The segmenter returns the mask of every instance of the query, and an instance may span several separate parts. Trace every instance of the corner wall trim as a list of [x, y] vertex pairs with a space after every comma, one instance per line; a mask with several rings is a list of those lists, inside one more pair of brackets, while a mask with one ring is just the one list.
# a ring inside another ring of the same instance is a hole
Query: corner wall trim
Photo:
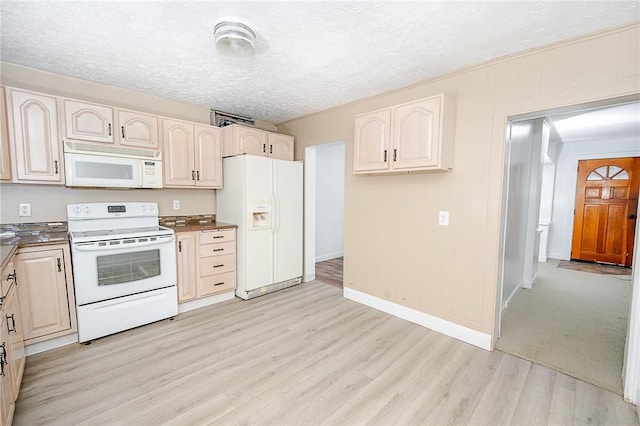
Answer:
[[395, 303], [346, 287], [343, 288], [343, 296], [348, 299], [422, 326], [486, 350], [492, 351], [492, 336], [469, 328]]

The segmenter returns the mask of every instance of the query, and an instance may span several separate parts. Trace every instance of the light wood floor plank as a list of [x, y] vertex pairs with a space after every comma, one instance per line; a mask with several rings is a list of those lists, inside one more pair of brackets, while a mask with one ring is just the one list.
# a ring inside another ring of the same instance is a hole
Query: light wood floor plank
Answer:
[[179, 315], [172, 321], [166, 320], [94, 341], [91, 345], [72, 345], [28, 358], [13, 425], [223, 425], [416, 424], [423, 425], [582, 424], [639, 425], [635, 408], [616, 395], [501, 352], [488, 352], [343, 298], [340, 289], [316, 281], [247, 301], [232, 300]]

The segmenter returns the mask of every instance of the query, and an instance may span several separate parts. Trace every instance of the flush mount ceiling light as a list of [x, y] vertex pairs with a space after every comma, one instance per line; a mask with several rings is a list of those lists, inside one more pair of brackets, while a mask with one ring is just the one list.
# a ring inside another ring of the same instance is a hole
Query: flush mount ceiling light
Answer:
[[247, 25], [239, 22], [229, 21], [222, 21], [215, 25], [214, 30], [214, 34], [216, 49], [222, 54], [227, 56], [240, 57], [250, 56], [254, 53], [256, 37], [255, 32]]

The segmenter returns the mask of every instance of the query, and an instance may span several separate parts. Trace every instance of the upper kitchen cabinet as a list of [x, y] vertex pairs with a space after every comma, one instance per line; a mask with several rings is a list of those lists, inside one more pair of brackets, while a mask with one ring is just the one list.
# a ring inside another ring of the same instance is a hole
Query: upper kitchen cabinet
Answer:
[[9, 142], [7, 120], [5, 105], [5, 96], [4, 87], [0, 87], [0, 180], [4, 181], [11, 180], [11, 172], [9, 152]]
[[[64, 110], [65, 138], [84, 141], [110, 144], [155, 150], [159, 149], [158, 117], [153, 115], [75, 100], [69, 99], [63, 99]], [[117, 122], [113, 121], [117, 116]]]
[[271, 157], [286, 160], [293, 160], [294, 148], [294, 141], [293, 137], [265, 131], [263, 130], [233, 124], [222, 128], [223, 142], [223, 149], [222, 156], [224, 157], [242, 154]]
[[86, 103], [68, 99], [63, 99], [64, 108], [65, 128], [65, 138], [87, 141], [110, 143], [114, 143], [113, 130], [113, 109], [109, 107], [95, 104]]
[[157, 116], [150, 115], [132, 111], [124, 110], [118, 110], [118, 119], [120, 131], [120, 144], [126, 146], [138, 147], [156, 150], [159, 149], [158, 118]]
[[280, 134], [269, 132], [267, 132], [267, 136], [269, 152], [269, 156], [273, 158], [285, 160], [294, 160], [294, 137], [292, 136]]
[[356, 116], [354, 136], [354, 174], [401, 173], [437, 171], [448, 171], [452, 170], [455, 126], [454, 117], [455, 107], [451, 99], [443, 94]]
[[57, 116], [57, 97], [19, 89], [6, 88], [9, 137], [13, 153], [12, 162], [14, 172], [13, 181], [25, 183], [64, 184], [61, 157], [61, 143], [58, 137]]
[[164, 187], [205, 188], [222, 188], [222, 181], [221, 135], [219, 127], [207, 126], [173, 119], [163, 118], [162, 122], [164, 161]]

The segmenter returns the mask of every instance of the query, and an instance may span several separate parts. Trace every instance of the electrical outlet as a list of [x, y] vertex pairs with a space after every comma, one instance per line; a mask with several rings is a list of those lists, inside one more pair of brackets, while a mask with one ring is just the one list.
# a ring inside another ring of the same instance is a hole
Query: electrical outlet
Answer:
[[175, 210], [179, 210], [180, 208], [180, 201], [178, 200], [173, 200], [173, 209]]
[[449, 226], [449, 212], [447, 211], [439, 211], [438, 218], [438, 225], [441, 226]]
[[19, 216], [22, 217], [28, 217], [32, 216], [31, 209], [31, 204], [29, 203], [20, 203], [19, 206]]

